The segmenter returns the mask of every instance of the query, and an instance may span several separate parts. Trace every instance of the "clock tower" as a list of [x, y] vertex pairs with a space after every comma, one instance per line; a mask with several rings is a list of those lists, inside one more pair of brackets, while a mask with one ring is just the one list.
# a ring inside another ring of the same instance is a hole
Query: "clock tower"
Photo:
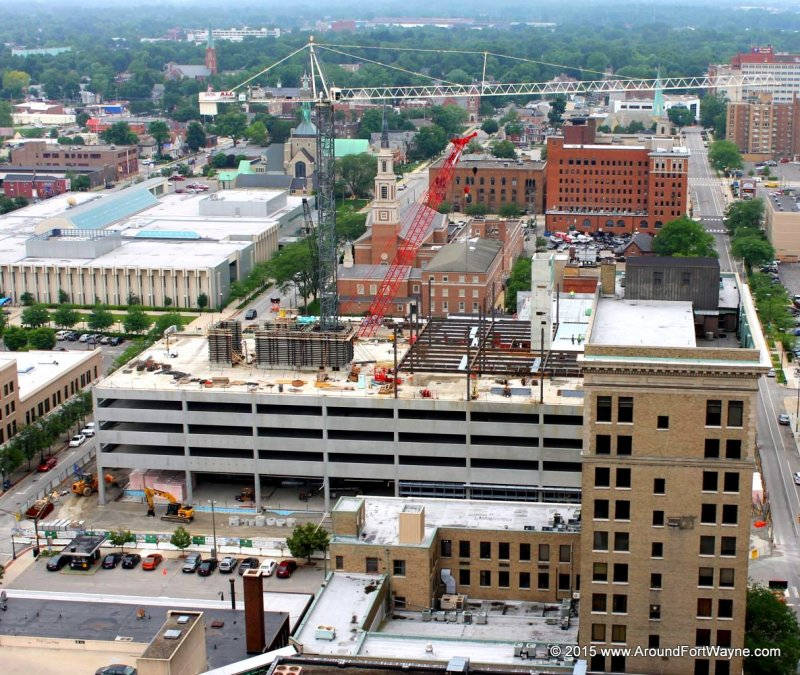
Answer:
[[[397, 198], [397, 178], [394, 173], [392, 152], [388, 147], [381, 147], [377, 158], [378, 168], [374, 183], [374, 197], [371, 208], [372, 231], [371, 235], [372, 253], [372, 264], [390, 264], [397, 249], [397, 239], [400, 231], [399, 216], [399, 204]], [[382, 146], [389, 145], [383, 142]]]

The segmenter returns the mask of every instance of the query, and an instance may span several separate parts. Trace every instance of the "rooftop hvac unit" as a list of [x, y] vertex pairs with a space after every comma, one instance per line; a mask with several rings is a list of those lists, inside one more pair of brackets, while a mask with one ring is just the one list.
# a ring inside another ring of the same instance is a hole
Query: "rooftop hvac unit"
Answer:
[[484, 625], [488, 623], [488, 613], [485, 611], [475, 612], [474, 619], [475, 617], [475, 623], [480, 625]]

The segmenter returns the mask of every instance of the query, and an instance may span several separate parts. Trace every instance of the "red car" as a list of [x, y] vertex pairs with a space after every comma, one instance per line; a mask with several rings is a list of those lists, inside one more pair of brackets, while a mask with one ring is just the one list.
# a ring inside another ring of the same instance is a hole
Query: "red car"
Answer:
[[185, 177], [179, 174], [174, 174], [168, 178], [168, 181], [174, 182], [178, 182], [185, 181]]
[[276, 574], [277, 578], [287, 578], [291, 577], [292, 573], [297, 569], [297, 563], [293, 560], [284, 560], [279, 563], [277, 567]]
[[140, 567], [144, 570], [155, 570], [163, 560], [163, 555], [155, 553], [145, 556]]
[[41, 461], [37, 467], [37, 472], [46, 472], [50, 470], [56, 466], [57, 462], [57, 458], [54, 456], [48, 456]]

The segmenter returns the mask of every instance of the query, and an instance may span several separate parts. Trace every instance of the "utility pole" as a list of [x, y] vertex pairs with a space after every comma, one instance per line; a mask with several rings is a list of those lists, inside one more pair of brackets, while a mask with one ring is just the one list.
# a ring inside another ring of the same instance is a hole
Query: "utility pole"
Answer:
[[211, 553], [211, 557], [216, 560], [217, 554], [217, 544], [215, 522], [215, 500], [211, 499], [209, 502], [211, 506], [212, 522], [212, 529], [213, 545]]

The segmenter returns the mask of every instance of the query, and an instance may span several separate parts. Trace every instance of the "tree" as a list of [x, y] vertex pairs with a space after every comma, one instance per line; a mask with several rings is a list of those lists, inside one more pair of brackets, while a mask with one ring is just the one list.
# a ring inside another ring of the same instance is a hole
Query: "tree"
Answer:
[[87, 326], [93, 330], [103, 330], [111, 326], [114, 322], [113, 314], [103, 305], [97, 302], [93, 308], [87, 319]]
[[66, 293], [63, 289], [59, 289], [58, 294], [58, 300], [59, 304], [63, 304], [68, 303], [70, 298], [68, 293]]
[[196, 152], [201, 148], [206, 146], [206, 135], [201, 124], [198, 122], [194, 121], [189, 124], [187, 128], [185, 140], [187, 147], [194, 152]]
[[715, 239], [701, 224], [685, 216], [684, 216], [667, 223], [653, 239], [653, 249], [658, 255], [680, 257], [718, 257], [715, 248]]
[[432, 122], [444, 130], [446, 135], [453, 136], [460, 134], [462, 132], [464, 123], [467, 121], [468, 117], [466, 110], [456, 105], [433, 106], [430, 111]]
[[692, 125], [694, 122], [694, 115], [690, 109], [684, 106], [674, 106], [669, 108], [667, 112], [668, 117], [671, 122], [678, 127], [682, 127]]
[[89, 177], [86, 174], [76, 175], [74, 173], [70, 180], [71, 191], [79, 191], [83, 192], [88, 191], [91, 186]]
[[127, 122], [117, 122], [100, 134], [101, 139], [106, 143], [117, 145], [137, 145], [139, 138], [130, 128]]
[[717, 137], [724, 138], [725, 133], [726, 111], [727, 104], [724, 96], [706, 95], [701, 99], [700, 106], [700, 121], [703, 127], [708, 128], [713, 128]]
[[24, 292], [20, 297], [21, 303], [25, 306], [33, 305], [35, 300], [34, 295], [29, 292]]
[[180, 329], [183, 324], [180, 314], [174, 312], [170, 312], [161, 315], [156, 318], [152, 332], [155, 332], [158, 336], [162, 335], [165, 330], [171, 326], [175, 325]]
[[1, 337], [7, 327], [8, 321], [8, 317], [5, 313], [0, 313], [0, 335]]
[[170, 538], [170, 543], [181, 551], [181, 557], [184, 557], [185, 553], [185, 549], [191, 545], [192, 541], [190, 533], [182, 526], [178, 526]]
[[11, 104], [7, 101], [0, 101], [0, 126], [4, 126], [9, 127], [13, 125], [12, 109]]
[[730, 204], [726, 210], [725, 215], [725, 224], [729, 232], [733, 237], [741, 228], [760, 230], [761, 223], [764, 212], [764, 204], [761, 198], [743, 201], [735, 201]]
[[266, 126], [260, 121], [256, 121], [247, 127], [245, 134], [249, 141], [255, 144], [263, 147], [269, 145], [269, 138]]
[[518, 121], [513, 121], [506, 124], [504, 128], [506, 134], [510, 136], [521, 136], [524, 130], [522, 123]]
[[151, 122], [148, 126], [148, 132], [154, 139], [157, 145], [157, 152], [159, 156], [161, 156], [163, 147], [166, 142], [170, 140], [170, 129], [166, 122], [158, 120]]
[[513, 265], [510, 276], [506, 285], [505, 296], [505, 306], [508, 311], [513, 312], [517, 311], [517, 291], [529, 291], [531, 287], [531, 259], [526, 257], [520, 257]]
[[452, 205], [450, 202], [442, 201], [437, 209], [438, 212], [444, 214], [448, 214], [452, 212]]
[[493, 144], [491, 148], [491, 154], [496, 157], [514, 159], [516, 156], [516, 150], [514, 145], [511, 141], [503, 140]]
[[292, 127], [291, 123], [286, 120], [273, 117], [271, 117], [266, 124], [271, 141], [275, 143], [283, 143], [288, 140], [291, 133]]
[[8, 326], [3, 333], [3, 341], [6, 347], [10, 351], [21, 351], [27, 344], [28, 340], [27, 333], [23, 328], [16, 326]]
[[80, 321], [81, 315], [75, 308], [70, 305], [65, 304], [58, 307], [53, 313], [51, 317], [52, 321], [58, 326], [64, 328], [70, 328]]
[[433, 125], [421, 128], [414, 138], [414, 144], [411, 153], [411, 158], [418, 160], [431, 158], [442, 152], [448, 144], [448, 137], [444, 129], [434, 124]]
[[140, 305], [133, 305], [129, 307], [123, 321], [123, 325], [127, 333], [141, 333], [147, 330], [152, 323], [152, 319], [146, 314]]
[[245, 136], [247, 125], [247, 116], [243, 113], [235, 110], [219, 115], [216, 120], [216, 130], [219, 135], [231, 138], [235, 147], [240, 139]]
[[741, 230], [742, 234], [732, 238], [732, 251], [736, 257], [743, 259], [748, 266], [752, 267], [765, 264], [775, 258], [775, 251], [772, 245], [766, 239], [761, 232], [752, 230]]
[[486, 120], [482, 123], [481, 128], [485, 133], [490, 134], [496, 133], [499, 129], [499, 126], [496, 120], [490, 118]]
[[56, 344], [56, 339], [55, 332], [52, 328], [44, 327], [40, 327], [32, 330], [28, 333], [28, 342], [32, 348], [40, 350], [53, 350]]
[[209, 302], [209, 296], [205, 293], [200, 293], [197, 298], [197, 304], [198, 308], [203, 309], [208, 306]]
[[135, 542], [136, 538], [131, 531], [120, 528], [119, 530], [108, 532], [108, 539], [111, 545], [120, 547], [121, 551], [124, 552], [124, 547], [127, 542]]
[[377, 160], [375, 156], [368, 153], [360, 153], [346, 156], [335, 161], [335, 173], [342, 182], [347, 193], [355, 197], [365, 197], [369, 195], [374, 180], [377, 173]]
[[476, 202], [470, 204], [465, 207], [464, 211], [467, 215], [474, 216], [481, 216], [485, 215], [489, 213], [489, 207], [485, 204], [481, 202]]
[[44, 304], [36, 304], [27, 307], [22, 311], [21, 318], [21, 323], [26, 326], [31, 327], [38, 327], [47, 324], [51, 319], [49, 312]]
[[743, 165], [741, 155], [738, 148], [733, 142], [725, 140], [716, 140], [711, 145], [708, 152], [708, 158], [711, 163], [717, 170], [734, 169], [741, 169]]
[[476, 139], [472, 139], [467, 146], [465, 150], [465, 154], [479, 154], [483, 152], [484, 148]]
[[79, 112], [76, 117], [76, 124], [82, 128], [85, 128], [90, 118], [89, 114], [85, 112]]
[[551, 126], [556, 128], [561, 126], [563, 122], [563, 114], [566, 109], [566, 97], [562, 95], [559, 95], [550, 102], [550, 109], [548, 112], [548, 121]]
[[316, 551], [320, 551], [324, 552], [328, 549], [330, 539], [327, 531], [323, 528], [313, 523], [305, 523], [295, 527], [291, 536], [287, 537], [286, 542], [292, 556], [298, 558], [305, 558], [310, 562], [312, 554]]
[[31, 78], [29, 74], [23, 71], [15, 70], [8, 70], [3, 73], [2, 82], [2, 86], [5, 95], [9, 98], [13, 99], [22, 97], [24, 91], [30, 83]]
[[336, 221], [336, 230], [337, 240], [342, 241], [354, 241], [360, 237], [366, 230], [366, 213], [350, 212], [337, 216]]
[[[795, 672], [797, 663], [800, 658], [800, 629], [797, 618], [791, 608], [779, 599], [766, 587], [759, 585], [749, 587], [747, 592], [745, 634], [745, 647], [749, 649], [751, 655], [744, 660], [744, 671], [750, 675], [788, 675]], [[775, 656], [752, 656], [756, 649], [779, 648], [779, 653]]]
[[508, 218], [516, 218], [522, 215], [521, 211], [517, 204], [512, 202], [512, 203], [503, 204], [499, 209], [498, 213], [501, 217]]

